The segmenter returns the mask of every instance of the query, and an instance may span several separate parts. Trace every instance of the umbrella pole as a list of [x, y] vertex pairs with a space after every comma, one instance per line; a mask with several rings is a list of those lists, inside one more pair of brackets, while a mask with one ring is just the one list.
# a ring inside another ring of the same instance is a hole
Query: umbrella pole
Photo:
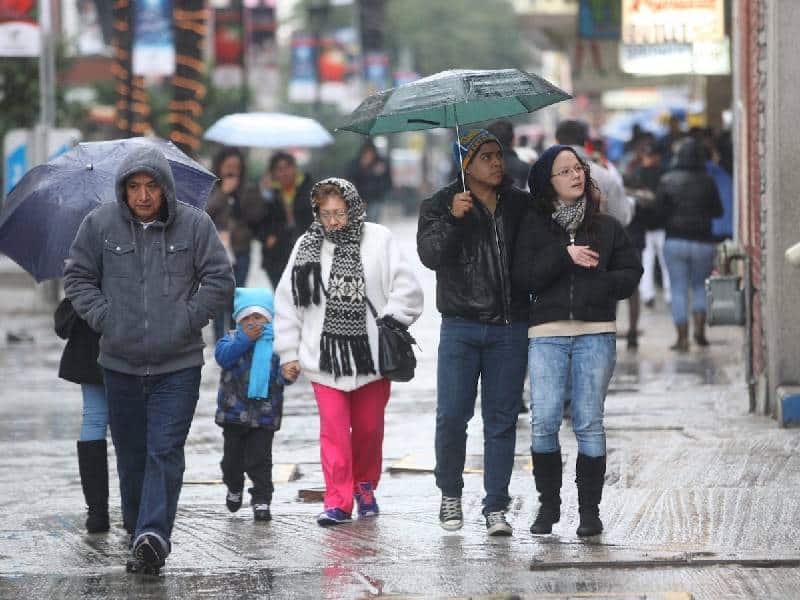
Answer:
[[465, 178], [465, 174], [463, 168], [463, 159], [461, 151], [459, 126], [456, 121], [456, 129], [457, 139], [456, 144], [458, 149], [459, 159], [459, 165], [461, 176], [463, 191], [466, 192]]

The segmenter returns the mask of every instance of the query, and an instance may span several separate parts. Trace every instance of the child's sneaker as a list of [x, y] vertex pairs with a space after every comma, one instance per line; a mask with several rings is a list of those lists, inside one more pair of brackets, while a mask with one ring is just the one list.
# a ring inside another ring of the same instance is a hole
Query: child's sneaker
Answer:
[[271, 520], [271, 516], [269, 504], [263, 503], [259, 504], [255, 504], [252, 506], [254, 515], [254, 520], [259, 521], [267, 521]]
[[346, 523], [351, 521], [351, 516], [338, 508], [330, 508], [332, 509], [327, 509], [318, 515], [316, 519], [318, 524], [321, 526], [331, 526]]
[[375, 516], [379, 515], [379, 507], [374, 495], [372, 484], [368, 482], [362, 482], [358, 484], [358, 490], [354, 496], [358, 509], [358, 514], [360, 518]]
[[233, 513], [238, 511], [242, 505], [242, 491], [235, 492], [228, 490], [226, 498], [226, 505], [229, 511]]

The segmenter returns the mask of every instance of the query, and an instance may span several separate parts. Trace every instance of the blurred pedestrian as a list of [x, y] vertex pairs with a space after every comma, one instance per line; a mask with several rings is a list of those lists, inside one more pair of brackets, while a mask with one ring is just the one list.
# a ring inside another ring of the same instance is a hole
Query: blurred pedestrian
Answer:
[[723, 208], [715, 182], [706, 170], [706, 156], [701, 144], [694, 139], [687, 137], [677, 147], [673, 168], [662, 176], [656, 193], [656, 208], [664, 218], [666, 237], [664, 250], [671, 286], [672, 314], [677, 333], [677, 339], [671, 349], [681, 352], [689, 351], [688, 326], [689, 294], [691, 290], [691, 308], [693, 320], [693, 335], [695, 343], [700, 346], [709, 345], [705, 335], [706, 306], [705, 279], [710, 275], [713, 265], [715, 246], [712, 231], [712, 219], [723, 215]]
[[59, 366], [59, 378], [81, 385], [82, 398], [82, 423], [77, 448], [80, 480], [88, 511], [85, 526], [88, 533], [106, 532], [110, 528], [108, 506], [109, 493], [106, 434], [108, 427], [108, 408], [101, 369], [97, 362], [99, 351], [99, 336], [75, 311], [69, 299], [65, 297], [57, 307], [54, 317], [56, 334], [67, 341], [62, 354]]
[[277, 152], [271, 158], [268, 165], [268, 180], [262, 188], [262, 194], [265, 204], [265, 214], [258, 229], [262, 244], [262, 266], [269, 277], [273, 288], [276, 287], [286, 266], [293, 247], [296, 241], [306, 230], [314, 220], [310, 199], [312, 180], [310, 175], [299, 170], [294, 156], [285, 152]]
[[442, 316], [438, 356], [436, 434], [436, 483], [442, 494], [439, 517], [442, 528], [455, 531], [463, 526], [462, 497], [467, 425], [474, 413], [478, 380], [481, 379], [481, 405], [484, 441], [484, 487], [483, 512], [488, 535], [512, 535], [512, 528], [505, 515], [510, 499], [508, 488], [514, 461], [516, 426], [525, 373], [528, 295], [511, 285], [510, 266], [521, 221], [529, 201], [529, 195], [515, 187], [505, 173], [502, 148], [497, 138], [487, 130], [477, 129], [463, 134], [455, 144], [454, 157], [459, 170], [463, 168], [467, 191], [463, 191], [460, 177], [421, 203], [416, 249], [423, 264], [437, 273], [437, 307]]
[[522, 190], [527, 190], [528, 181], [528, 177], [530, 170], [530, 165], [519, 158], [513, 146], [514, 138], [514, 132], [512, 123], [504, 118], [493, 122], [487, 128], [499, 141], [503, 150], [503, 160], [506, 174], [512, 179], [515, 186]]
[[245, 471], [253, 484], [249, 490], [254, 519], [258, 521], [271, 520], [270, 506], [274, 489], [272, 478], [272, 448], [274, 435], [281, 425], [284, 385], [291, 382], [281, 376], [279, 357], [273, 350], [273, 327], [274, 301], [272, 291], [262, 288], [236, 288], [233, 315], [237, 328], [216, 343], [215, 358], [222, 370], [218, 392], [215, 422], [223, 429], [224, 447], [221, 464], [223, 480], [227, 487], [226, 506], [232, 512], [238, 511], [242, 504]]
[[600, 211], [615, 217], [624, 227], [629, 224], [633, 216], [633, 207], [626, 195], [621, 180], [613, 175], [608, 169], [598, 162], [591, 159], [586, 150], [586, 145], [589, 140], [589, 131], [588, 126], [585, 122], [578, 120], [564, 120], [558, 124], [555, 135], [558, 144], [571, 146], [584, 162], [590, 165], [591, 177], [595, 182], [600, 194]]
[[[637, 156], [625, 181], [627, 194], [634, 199], [636, 205], [633, 219], [626, 230], [641, 261], [647, 247], [648, 234], [653, 227], [659, 227], [661, 223], [655, 207], [655, 194], [662, 172], [660, 164], [660, 156], [654, 145], [644, 144], [637, 147]], [[648, 303], [653, 301], [654, 290], [653, 273], [657, 247], [654, 242], [648, 255], [648, 266], [643, 265], [644, 273], [637, 288], [628, 300], [629, 310], [629, 326], [627, 336], [627, 347], [632, 350], [638, 348], [638, 326], [641, 304], [641, 290], [645, 284], [645, 275], [651, 278], [646, 287], [648, 294]], [[662, 278], [665, 283], [665, 294], [668, 294], [669, 286], [668, 275], [664, 266]], [[663, 229], [661, 229], [662, 253], [663, 257]]]
[[366, 220], [372, 222], [380, 222], [383, 207], [391, 192], [392, 188], [391, 168], [389, 162], [379, 154], [376, 147], [371, 139], [367, 139], [363, 144], [356, 159], [348, 166], [346, 178], [353, 183], [366, 205]]
[[[656, 295], [656, 270], [658, 266], [664, 301], [671, 304], [671, 286], [669, 273], [664, 252], [666, 233], [664, 227], [664, 216], [654, 205], [648, 214], [646, 221], [645, 246], [642, 252], [643, 275], [640, 281], [639, 287], [640, 301], [649, 308], [654, 308]], [[654, 144], [643, 147], [639, 166], [632, 174], [632, 179], [655, 194], [660, 180], [664, 172], [660, 146]]]
[[[262, 202], [251, 194], [246, 193], [245, 157], [237, 147], [224, 147], [217, 153], [212, 163], [212, 170], [220, 179], [208, 199], [206, 210], [213, 220], [218, 233], [232, 260], [234, 277], [238, 287], [245, 287], [250, 267], [251, 245], [255, 229], [263, 218]], [[214, 316], [214, 340], [220, 339], [225, 333], [229, 319], [232, 297], [229, 306]]]
[[533, 295], [528, 324], [531, 395], [533, 472], [541, 506], [531, 529], [534, 534], [547, 534], [560, 519], [562, 460], [559, 433], [569, 378], [573, 429], [579, 446], [576, 467], [580, 521], [577, 533], [581, 537], [599, 534], [603, 528], [599, 512], [606, 467], [606, 442], [603, 420], [605, 398], [616, 360], [616, 302], [630, 296], [638, 283], [642, 266], [620, 222], [599, 212], [599, 194], [591, 175], [590, 165], [571, 146], [555, 145], [547, 149], [533, 166], [529, 183], [534, 199], [521, 227], [513, 263], [513, 280], [517, 287]]
[[158, 148], [133, 150], [120, 164], [116, 179], [116, 202], [102, 204], [86, 216], [72, 245], [64, 277], [65, 290], [77, 313], [101, 336], [99, 362], [103, 369], [112, 436], [116, 452], [124, 523], [132, 538], [132, 556], [126, 565], [129, 572], [158, 573], [171, 549], [170, 541], [184, 470], [184, 447], [198, 398], [203, 354], [202, 329], [218, 310], [226, 305], [233, 292], [234, 280], [230, 263], [209, 215], [178, 200], [170, 165]]
[[381, 475], [384, 414], [390, 392], [390, 382], [378, 373], [378, 327], [375, 319], [368, 315], [367, 302], [371, 303], [382, 319], [408, 326], [416, 320], [423, 308], [423, 293], [410, 264], [400, 252], [389, 230], [381, 225], [364, 222], [364, 204], [352, 182], [337, 178], [328, 178], [316, 183], [311, 192], [315, 220], [295, 246], [287, 268], [278, 285], [276, 297], [275, 352], [280, 354], [284, 379], [294, 380], [302, 370], [311, 381], [320, 415], [320, 455], [326, 487], [323, 512], [318, 515], [317, 523], [325, 527], [350, 521], [354, 500], [361, 518], [377, 515], [379, 510], [375, 495]]

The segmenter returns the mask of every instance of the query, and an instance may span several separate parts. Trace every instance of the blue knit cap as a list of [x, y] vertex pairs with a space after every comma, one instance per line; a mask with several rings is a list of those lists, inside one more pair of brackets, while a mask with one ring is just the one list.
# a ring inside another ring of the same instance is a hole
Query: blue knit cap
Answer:
[[496, 136], [485, 129], [473, 129], [460, 136], [457, 142], [453, 143], [453, 154], [456, 164], [460, 170], [465, 170], [474, 156], [482, 145], [488, 142], [495, 142], [502, 148], [502, 146]]
[[541, 196], [545, 191], [551, 180], [553, 164], [556, 158], [562, 151], [566, 150], [578, 155], [572, 147], [565, 145], [560, 145], [556, 144], [546, 149], [532, 166], [529, 174], [528, 183], [530, 191], [533, 196]]

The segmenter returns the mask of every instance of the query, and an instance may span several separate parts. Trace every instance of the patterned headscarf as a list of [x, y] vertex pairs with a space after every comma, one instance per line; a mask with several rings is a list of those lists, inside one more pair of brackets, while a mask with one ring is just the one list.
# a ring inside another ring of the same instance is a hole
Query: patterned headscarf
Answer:
[[297, 307], [306, 307], [313, 303], [319, 305], [322, 283], [320, 258], [323, 239], [335, 244], [333, 260], [327, 286], [325, 312], [320, 347], [320, 370], [332, 374], [336, 377], [353, 375], [352, 358], [358, 375], [376, 373], [368, 338], [366, 323], [367, 310], [364, 272], [360, 249], [365, 209], [363, 201], [352, 183], [341, 178], [327, 178], [316, 183], [311, 190], [312, 204], [316, 207], [315, 197], [321, 186], [332, 185], [338, 189], [347, 206], [348, 222], [343, 228], [330, 231], [324, 230], [317, 210], [315, 219], [303, 236], [297, 253], [292, 271], [292, 286], [294, 302]]

